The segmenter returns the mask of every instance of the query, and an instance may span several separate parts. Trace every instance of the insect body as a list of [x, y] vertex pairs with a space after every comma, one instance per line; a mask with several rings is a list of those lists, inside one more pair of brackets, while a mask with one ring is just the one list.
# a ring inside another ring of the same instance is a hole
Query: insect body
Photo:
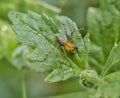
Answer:
[[56, 36], [57, 41], [66, 51], [74, 54], [76, 51], [74, 50], [78, 48], [72, 43], [67, 41], [61, 37]]

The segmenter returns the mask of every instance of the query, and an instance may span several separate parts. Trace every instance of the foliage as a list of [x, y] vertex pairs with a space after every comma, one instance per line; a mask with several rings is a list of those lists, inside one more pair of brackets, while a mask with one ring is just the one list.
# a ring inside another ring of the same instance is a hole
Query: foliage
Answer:
[[[6, 5], [6, 0], [2, 0], [0, 3], [1, 12], [0, 23], [0, 81], [1, 85], [0, 86], [2, 91], [0, 94], [5, 91], [10, 98], [16, 98], [17, 93], [21, 98], [21, 94], [23, 98], [29, 97], [32, 98], [33, 96], [42, 97], [35, 94], [41, 92], [40, 94], [44, 95], [44, 88], [40, 91], [37, 89], [38, 85], [42, 85], [45, 83], [38, 83], [34, 81], [35, 77], [30, 75], [31, 71], [38, 74], [38, 78], [40, 74], [47, 74], [45, 81], [46, 82], [45, 86], [51, 83], [55, 84], [57, 89], [59, 88], [58, 93], [54, 87], [54, 89], [48, 89], [49, 85], [45, 92], [50, 90], [57, 93], [57, 96], [51, 95], [53, 96], [47, 95], [51, 98], [64, 98], [69, 97], [73, 98], [73, 96], [87, 98], [120, 98], [119, 90], [120, 92], [120, 78], [119, 80], [120, 72], [120, 30], [120, 17], [120, 6], [119, 8], [120, 1], [112, 0], [100, 0], [100, 6], [97, 8], [89, 7], [87, 17], [88, 35], [87, 33], [83, 39], [81, 32], [77, 27], [76, 23], [69, 18], [65, 16], [59, 16], [60, 11], [61, 10], [57, 8], [42, 2], [23, 0], [18, 1], [14, 0]], [[63, 46], [57, 41], [56, 36], [64, 38], [67, 41], [69, 37], [70, 41], [77, 47], [75, 55], [66, 51], [64, 45]], [[4, 87], [6, 79], [6, 74], [11, 84], [11, 85], [16, 87], [16, 93], [13, 97], [8, 90], [7, 92], [8, 86]], [[61, 94], [60, 91], [61, 89], [63, 93], [67, 93], [65, 89], [71, 89], [72, 94]], [[31, 90], [31, 84], [28, 77], [31, 77], [35, 87]], [[77, 6], [80, 1], [73, 3]], [[78, 93], [74, 92], [78, 86]], [[62, 84], [68, 86], [63, 88]], [[76, 7], [75, 12], [77, 12], [78, 7]], [[10, 76], [11, 74], [15, 76], [15, 78]], [[10, 24], [12, 21], [12, 30]], [[67, 31], [69, 36], [65, 35]], [[65, 0], [64, 4], [69, 1]], [[11, 10], [7, 16], [7, 14], [9, 10]], [[3, 96], [1, 97], [7, 98], [7, 96]], [[9, 22], [8, 17], [9, 17], [11, 22]], [[75, 18], [79, 21], [79, 18]], [[41, 76], [39, 80], [42, 80]], [[21, 86], [20, 81], [22, 84], [22, 88]], [[28, 76], [26, 80], [26, 75]], [[18, 80], [19, 82], [14, 82]], [[23, 89], [21, 93], [21, 88]], [[19, 94], [17, 90], [20, 92]], [[26, 87], [25, 82], [27, 85]]]
[[[90, 33], [92, 45], [90, 54], [90, 58], [89, 61], [92, 66], [93, 67], [97, 68], [100, 73], [103, 68], [105, 64], [110, 52], [112, 47], [113, 47], [115, 42], [118, 42], [120, 37], [119, 32], [120, 25], [119, 24], [120, 18], [119, 20], [120, 13], [118, 8], [117, 10], [117, 7], [116, 2], [120, 3], [118, 1], [112, 0], [114, 1], [108, 0], [108, 2], [103, 0], [101, 0], [100, 7], [101, 8], [90, 8], [88, 12], [88, 32]], [[98, 53], [97, 54], [97, 55], [94, 54]]]
[[[77, 30], [76, 25], [69, 19], [67, 17], [61, 16], [59, 20], [57, 20], [61, 26], [61, 31], [57, 26], [52, 19], [45, 15], [40, 15], [36, 13], [30, 11], [26, 14], [21, 13], [13, 11], [12, 10], [9, 14], [9, 16], [12, 21], [13, 25], [13, 29], [17, 34], [17, 40], [28, 46], [32, 49], [26, 56], [26, 58], [30, 61], [34, 62], [38, 62], [40, 64], [37, 66], [41, 66], [38, 70], [41, 70], [41, 67], [46, 71], [51, 69], [53, 71], [46, 79], [47, 82], [54, 82], [67, 79], [74, 76], [79, 76], [81, 70], [86, 68], [87, 50], [85, 46], [82, 38], [80, 34]], [[60, 48], [56, 43], [55, 35], [56, 36], [63, 36], [65, 39], [65, 32], [72, 32], [75, 31], [73, 35], [73, 43], [78, 47], [77, 52], [76, 54], [66, 53], [65, 53], [58, 48]], [[65, 26], [64, 28], [62, 24], [66, 25]], [[64, 31], [62, 30], [66, 29], [66, 31]], [[31, 68], [32, 64], [31, 66], [28, 66]]]
[[119, 23], [120, 19], [119, 20], [120, 13], [118, 5], [119, 1], [111, 0], [106, 1], [102, 0], [100, 0], [100, 8], [90, 8], [88, 14], [88, 27], [89, 27], [88, 31], [90, 34], [91, 38], [91, 49], [89, 59], [90, 57], [89, 62], [90, 66], [93, 67], [98, 70], [99, 73], [101, 78], [97, 91], [95, 98], [108, 97], [113, 98], [117, 98], [120, 96], [118, 92], [120, 90], [119, 85], [119, 80], [117, 76], [118, 76], [120, 68], [119, 65], [120, 67], [119, 51], [120, 51], [119, 47], [120, 43], [119, 41], [120, 37], [120, 33], [119, 31], [120, 27]]

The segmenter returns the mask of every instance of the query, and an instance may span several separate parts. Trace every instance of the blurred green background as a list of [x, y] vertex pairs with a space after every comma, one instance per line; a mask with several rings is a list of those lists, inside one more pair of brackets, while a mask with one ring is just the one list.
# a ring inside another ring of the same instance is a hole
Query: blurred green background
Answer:
[[[26, 91], [27, 97], [28, 98], [67, 98], [65, 97], [74, 98], [72, 97], [79, 98], [88, 98], [88, 96], [85, 88], [79, 85], [79, 79], [77, 78], [72, 78], [66, 81], [50, 84], [44, 82], [44, 79], [46, 75], [48, 75], [49, 71], [48, 73], [43, 73], [35, 72], [31, 70], [27, 70], [26, 68], [21, 69], [24, 64], [21, 61], [21, 59], [17, 60], [13, 57], [17, 47], [21, 44], [17, 42], [15, 33], [11, 30], [11, 23], [8, 18], [8, 12], [11, 10], [15, 10], [23, 12], [27, 12], [29, 10], [36, 11], [34, 12], [41, 13], [45, 13], [52, 17], [56, 17], [58, 15], [64, 15], [69, 17], [74, 21], [75, 21], [80, 29], [82, 27], [87, 29], [87, 11], [89, 6], [99, 7], [99, 1], [97, 0], [37, 0], [39, 1], [31, 0], [0, 0], [0, 98], [24, 98], [24, 90]], [[18, 71], [15, 66], [18, 63], [20, 67]], [[23, 87], [25, 86], [26, 88]]]

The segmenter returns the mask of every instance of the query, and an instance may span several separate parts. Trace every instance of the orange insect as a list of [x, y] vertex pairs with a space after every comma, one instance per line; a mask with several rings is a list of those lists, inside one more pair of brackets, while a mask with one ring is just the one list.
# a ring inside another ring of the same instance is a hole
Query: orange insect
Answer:
[[57, 36], [56, 35], [57, 42], [61, 45], [62, 49], [63, 49], [68, 52], [71, 53], [75, 54], [76, 52], [77, 47], [72, 43], [72, 36], [75, 31], [78, 31], [76, 30], [70, 33], [72, 34], [68, 35], [67, 32], [67, 31], [65, 27], [65, 24], [62, 23], [65, 35], [66, 35], [67, 39], [67, 42], [64, 38]]
[[[60, 45], [62, 50], [63, 50], [64, 53], [67, 60], [68, 60], [67, 57], [68, 58], [66, 54], [66, 52], [70, 53], [75, 54], [77, 50], [76, 51], [77, 47], [74, 45], [73, 40], [72, 36], [73, 38], [73, 33], [77, 31], [84, 30], [83, 28], [76, 30], [74, 30], [74, 31], [70, 33], [70, 34], [69, 36], [65, 27], [65, 24], [62, 23], [65, 35], [66, 35], [67, 40], [61, 37], [56, 35], [57, 36], [55, 36], [57, 41]], [[59, 61], [61, 69], [62, 70], [61, 75], [62, 75], [62, 79], [64, 79], [64, 69], [61, 65], [61, 61], [60, 63]], [[72, 66], [71, 65], [71, 67], [72, 67]]]
[[77, 52], [74, 50], [78, 48], [72, 43], [68, 41], [67, 41], [61, 37], [56, 36], [57, 41], [66, 51], [74, 54], [75, 53]]

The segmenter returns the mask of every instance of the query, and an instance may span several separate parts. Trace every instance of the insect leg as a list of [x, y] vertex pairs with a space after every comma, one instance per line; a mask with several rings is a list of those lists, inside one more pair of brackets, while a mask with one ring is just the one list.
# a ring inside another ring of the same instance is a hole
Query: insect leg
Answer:
[[73, 67], [70, 62], [69, 58], [68, 58], [64, 47], [62, 45], [61, 48], [63, 50], [65, 58], [66, 58], [69, 63], [69, 64], [73, 70]]
[[[63, 62], [59, 61], [58, 60], [60, 66], [61, 72], [61, 76], [63, 81], [64, 79], [64, 70], [61, 63]], [[62, 57], [60, 52], [60, 59]]]
[[53, 50], [52, 48], [46, 55], [42, 61], [45, 61], [50, 54]]
[[[64, 68], [62, 66], [62, 61], [60, 61], [60, 59], [58, 61], [58, 62], [60, 66], [59, 67], [61, 70], [61, 75], [63, 81], [64, 79]], [[54, 52], [56, 56], [56, 58], [60, 58], [62, 58], [61, 53], [60, 51], [59, 55], [57, 55], [59, 54]], [[57, 43], [55, 41], [55, 49], [61, 50], [60, 49], [60, 47], [57, 47]], [[60, 57], [58, 57], [58, 56], [59, 56]]]
[[77, 31], [80, 32], [80, 31], [84, 31], [84, 28], [80, 28], [80, 29], [72, 31], [71, 34], [71, 39], [73, 37], [73, 33]]
[[64, 31], [68, 41], [69, 42], [71, 38], [68, 34], [66, 28], [64, 27], [66, 27], [64, 23], [62, 23]]
[[[84, 31], [84, 28], [79, 28], [81, 29], [75, 30], [72, 32], [71, 33], [71, 41], [73, 37], [73, 33], [77, 31], [81, 34], [80, 32], [80, 31]], [[86, 50], [88, 51], [87, 48], [87, 46], [85, 42], [84, 38], [82, 38], [82, 34], [81, 37], [83, 43]]]
[[[84, 47], [86, 50], [87, 51], [88, 51], [87, 46], [83, 37], [82, 38], [82, 34], [79, 32], [81, 34], [81, 38], [84, 45]], [[83, 30], [81, 31], [84, 31], [84, 27]]]

